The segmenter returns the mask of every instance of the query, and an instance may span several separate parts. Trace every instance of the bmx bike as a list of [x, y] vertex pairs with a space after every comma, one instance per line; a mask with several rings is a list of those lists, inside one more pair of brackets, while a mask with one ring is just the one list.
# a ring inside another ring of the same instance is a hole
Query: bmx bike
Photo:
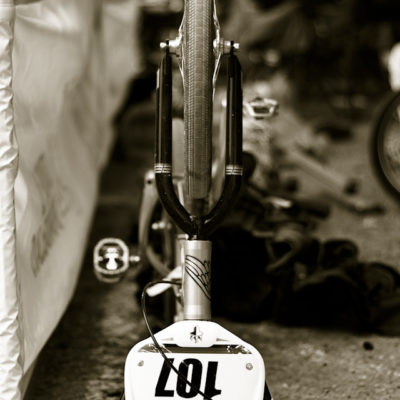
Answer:
[[[242, 160], [242, 80], [240, 63], [236, 55], [238, 44], [221, 39], [215, 0], [185, 0], [183, 18], [177, 38], [161, 43], [163, 57], [158, 71], [157, 82], [156, 136], [154, 170], [146, 175], [139, 220], [139, 233], [140, 257], [148, 260], [163, 278], [148, 283], [143, 290], [142, 299], [143, 313], [150, 337], [136, 344], [128, 354], [125, 365], [124, 400], [144, 400], [160, 398], [188, 399], [267, 400], [272, 399], [265, 378], [265, 369], [262, 357], [256, 349], [211, 319], [210, 275], [212, 242], [208, 239], [231, 209], [239, 193], [243, 173]], [[213, 187], [212, 122], [214, 89], [222, 59], [227, 59], [226, 124], [225, 149], [217, 149], [224, 154], [225, 171], [221, 189], [216, 192]], [[94, 266], [96, 275], [103, 281], [117, 282], [132, 262], [137, 262], [139, 257], [131, 255], [125, 243], [116, 238], [107, 238], [100, 241], [94, 249]], [[173, 56], [177, 57], [183, 80], [184, 104], [184, 163], [177, 159], [175, 150], [178, 132], [172, 118], [172, 84]], [[154, 296], [167, 291], [174, 294], [170, 307], [175, 322], [155, 334], [151, 328], [146, 314], [146, 296]], [[149, 230], [158, 232], [159, 252], [147, 244], [153, 239]], [[176, 171], [176, 164], [183, 164], [183, 171]]]

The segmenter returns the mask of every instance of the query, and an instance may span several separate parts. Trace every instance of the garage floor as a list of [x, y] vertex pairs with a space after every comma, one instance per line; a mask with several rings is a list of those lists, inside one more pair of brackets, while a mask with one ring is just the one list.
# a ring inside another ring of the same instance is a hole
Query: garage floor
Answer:
[[[116, 236], [126, 240], [132, 239], [132, 230], [136, 220], [143, 174], [152, 164], [152, 150], [153, 136], [151, 104], [144, 102], [128, 113], [122, 125], [120, 146], [116, 156], [104, 172], [99, 199], [87, 248], [87, 252], [75, 296], [61, 322], [39, 357], [27, 397], [31, 400], [119, 399], [123, 385], [123, 371], [125, 358], [129, 350], [138, 340], [147, 336], [139, 308], [134, 298], [135, 283], [129, 277], [115, 286], [108, 286], [97, 281], [92, 272], [91, 253], [96, 241], [105, 236]], [[247, 324], [219, 320], [229, 329], [254, 345], [261, 351], [266, 365], [267, 377], [272, 394], [277, 400], [370, 399], [388, 400], [400, 398], [400, 338], [370, 334], [366, 335], [302, 327], [287, 327], [268, 322]], [[330, 142], [328, 158], [330, 164], [339, 172], [351, 174], [361, 180], [361, 193], [367, 200], [376, 201], [385, 206], [387, 213], [363, 215], [357, 214], [334, 202], [329, 220], [321, 221], [316, 235], [322, 239], [333, 238], [345, 238], [355, 241], [360, 246], [361, 260], [379, 260], [395, 266], [400, 270], [400, 205], [387, 196], [372, 173], [369, 161], [368, 138], [372, 116], [368, 115], [351, 126], [352, 136], [349, 140]], [[319, 191], [321, 186], [315, 185], [312, 190]]]

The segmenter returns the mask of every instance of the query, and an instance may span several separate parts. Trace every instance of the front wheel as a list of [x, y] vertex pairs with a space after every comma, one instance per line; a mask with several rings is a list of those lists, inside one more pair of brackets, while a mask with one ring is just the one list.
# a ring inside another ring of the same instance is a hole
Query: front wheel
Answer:
[[213, 0], [199, 0], [195, 1], [185, 0], [184, 33], [184, 56], [183, 60], [184, 90], [185, 150], [185, 176], [188, 198], [189, 200], [203, 200], [207, 197], [210, 188], [211, 170], [211, 137], [212, 115], [213, 78], [214, 70], [213, 39], [214, 33]]
[[391, 94], [380, 111], [372, 132], [371, 142], [372, 158], [375, 170], [380, 181], [388, 192], [398, 200], [400, 200], [400, 92], [396, 92]]

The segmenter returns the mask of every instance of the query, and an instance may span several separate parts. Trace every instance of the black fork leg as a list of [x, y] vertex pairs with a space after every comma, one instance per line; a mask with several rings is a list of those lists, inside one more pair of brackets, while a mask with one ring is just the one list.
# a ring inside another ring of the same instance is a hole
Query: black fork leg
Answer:
[[156, 136], [155, 151], [155, 161], [154, 168], [156, 184], [160, 200], [165, 209], [174, 221], [182, 230], [190, 235], [196, 235], [196, 227], [187, 211], [181, 204], [174, 190], [172, 178], [172, 63], [171, 56], [167, 48], [166, 53], [162, 60], [158, 71], [157, 88]]
[[238, 58], [234, 55], [233, 50], [229, 56], [228, 67], [227, 109], [226, 122], [226, 149], [225, 172], [225, 179], [223, 189], [220, 198], [212, 210], [205, 218], [203, 235], [207, 236], [214, 230], [232, 208], [238, 196], [240, 190], [243, 170], [242, 163], [242, 106], [242, 76], [241, 67]]

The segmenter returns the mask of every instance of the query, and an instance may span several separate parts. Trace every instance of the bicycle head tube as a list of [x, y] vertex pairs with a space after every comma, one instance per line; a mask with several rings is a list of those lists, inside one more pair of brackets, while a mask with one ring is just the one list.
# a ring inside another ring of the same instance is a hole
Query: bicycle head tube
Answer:
[[184, 243], [184, 261], [183, 284], [184, 316], [184, 320], [211, 320], [211, 308], [210, 304], [211, 296], [210, 278], [211, 250], [211, 242], [204, 240], [186, 240]]

